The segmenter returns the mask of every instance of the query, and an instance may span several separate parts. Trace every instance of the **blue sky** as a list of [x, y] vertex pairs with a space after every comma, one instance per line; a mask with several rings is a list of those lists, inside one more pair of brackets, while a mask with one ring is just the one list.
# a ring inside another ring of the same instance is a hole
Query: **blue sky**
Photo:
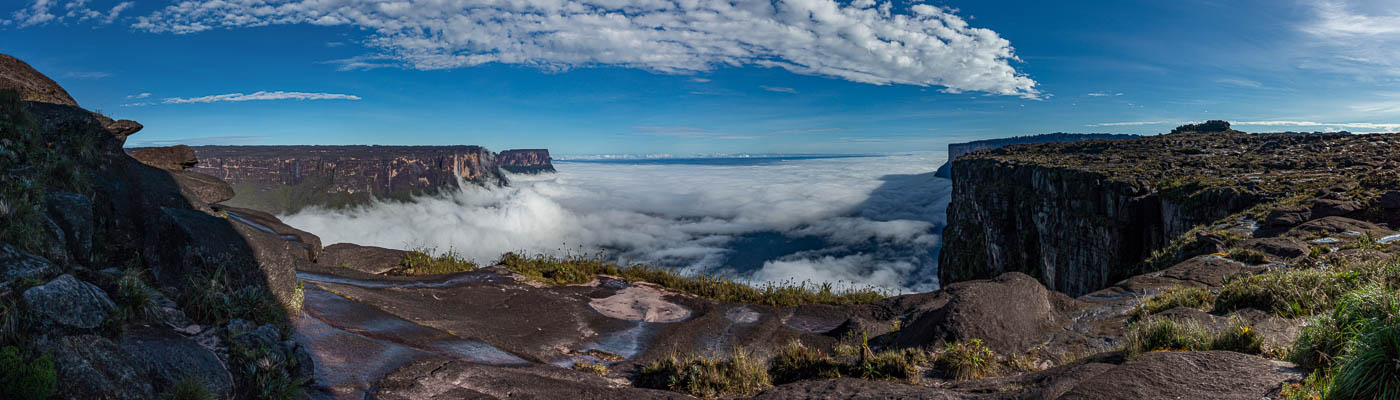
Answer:
[[9, 0], [0, 7], [0, 51], [24, 59], [62, 84], [83, 106], [147, 125], [128, 145], [195, 144], [481, 144], [493, 149], [547, 147], [560, 154], [627, 153], [868, 153], [938, 150], [950, 142], [1049, 132], [1161, 133], [1183, 122], [1226, 118], [1245, 131], [1342, 130], [1365, 132], [1400, 130], [1400, 2], [1224, 1], [1117, 1], [1066, 5], [1037, 1], [898, 2], [810, 0], [738, 1], [595, 0], [443, 1], [411, 0]]

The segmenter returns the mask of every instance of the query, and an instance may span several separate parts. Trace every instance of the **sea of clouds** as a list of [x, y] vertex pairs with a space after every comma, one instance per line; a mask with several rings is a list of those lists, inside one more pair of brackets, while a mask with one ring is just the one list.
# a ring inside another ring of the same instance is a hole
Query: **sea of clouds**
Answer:
[[309, 209], [283, 218], [286, 223], [319, 235], [325, 243], [347, 242], [395, 248], [428, 247], [453, 251], [486, 265], [507, 252], [562, 255], [602, 253], [621, 262], [643, 262], [701, 272], [731, 274], [757, 282], [804, 281], [870, 285], [906, 292], [936, 289], [937, 254], [951, 182], [931, 175], [946, 156], [942, 152], [884, 156], [788, 160], [746, 165], [720, 165], [684, 163], [558, 162], [556, 174], [510, 176], [510, 187], [484, 188], [469, 185], [454, 192], [404, 202], [382, 202], [345, 210]]

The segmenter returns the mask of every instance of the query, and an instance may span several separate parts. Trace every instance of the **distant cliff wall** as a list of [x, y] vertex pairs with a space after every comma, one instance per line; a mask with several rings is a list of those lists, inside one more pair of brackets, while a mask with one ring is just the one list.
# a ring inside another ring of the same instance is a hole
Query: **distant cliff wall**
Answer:
[[950, 178], [951, 163], [958, 157], [975, 151], [999, 148], [1004, 146], [1016, 144], [1041, 143], [1072, 142], [1094, 140], [1117, 140], [1137, 138], [1142, 136], [1126, 134], [1109, 134], [1091, 133], [1087, 134], [1065, 133], [1045, 134], [973, 141], [971, 142], [949, 144], [947, 161], [935, 171], [935, 177]]
[[289, 213], [310, 206], [343, 207], [367, 202], [371, 199], [406, 199], [415, 194], [432, 193], [445, 187], [455, 187], [458, 178], [481, 185], [507, 185], [492, 153], [480, 146], [194, 146], [199, 163], [192, 170], [217, 177], [233, 185], [237, 196], [225, 204], [277, 213]]
[[540, 173], [555, 172], [548, 149], [513, 149], [500, 152], [497, 156], [497, 162], [501, 169], [514, 173], [523, 173], [527, 174]]
[[[1220, 184], [1208, 187], [1193, 183], [1169, 188], [1161, 179], [1126, 170], [1135, 169], [1156, 174], [1170, 174], [1177, 161], [1143, 162], [1126, 154], [1088, 145], [1071, 148], [1049, 145], [1017, 145], [994, 151], [998, 154], [975, 153], [952, 163], [953, 190], [939, 263], [940, 284], [994, 277], [1006, 272], [1022, 272], [1036, 277], [1048, 287], [1076, 297], [1140, 273], [1144, 259], [1197, 226], [1229, 216], [1263, 200], [1267, 197], [1247, 188]], [[1084, 164], [1082, 160], [1055, 160], [1062, 151], [1101, 157], [1103, 165], [1121, 169], [1102, 169]], [[1145, 149], [1143, 159], [1162, 151], [1152, 147], [1163, 143], [1138, 144], [1120, 143]], [[1182, 178], [1193, 176], [1189, 171], [1178, 170]]]

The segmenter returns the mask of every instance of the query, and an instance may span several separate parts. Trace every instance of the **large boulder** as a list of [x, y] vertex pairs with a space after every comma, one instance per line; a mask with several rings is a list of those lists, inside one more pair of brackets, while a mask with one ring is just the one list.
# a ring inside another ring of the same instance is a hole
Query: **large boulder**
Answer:
[[125, 353], [130, 364], [158, 389], [163, 392], [187, 378], [193, 378], [203, 383], [218, 398], [228, 398], [233, 388], [233, 377], [215, 353], [195, 342], [171, 331], [162, 329], [140, 329], [127, 332], [121, 339], [120, 348]]
[[949, 285], [928, 301], [929, 306], [913, 314], [908, 324], [899, 330], [893, 344], [898, 347], [920, 347], [980, 338], [992, 349], [1003, 354], [1021, 353], [1048, 342], [1065, 331], [1068, 320], [1064, 308], [1074, 301], [1060, 293], [1047, 290], [1038, 280], [1022, 273], [1005, 273], [993, 279], [961, 282]]
[[306, 249], [306, 261], [315, 261], [319, 256], [322, 250], [322, 243], [319, 237], [311, 233], [289, 226], [273, 215], [266, 212], [250, 209], [219, 205], [215, 205], [214, 209], [225, 213], [229, 218], [264, 232], [272, 234], [282, 239], [293, 243], [297, 246]]
[[183, 170], [195, 166], [198, 162], [196, 154], [192, 148], [186, 145], [175, 145], [175, 146], [144, 148], [131, 150], [127, 153], [132, 157], [144, 164], [159, 168], [171, 170]]
[[1223, 351], [1204, 352], [1168, 352], [1148, 353], [1096, 376], [1080, 382], [1060, 399], [1068, 400], [1091, 399], [1230, 399], [1249, 400], [1275, 398], [1284, 382], [1295, 382], [1303, 378], [1303, 373], [1284, 364], [1245, 354]]
[[154, 225], [147, 239], [151, 243], [167, 243], [143, 249], [144, 257], [156, 279], [164, 285], [180, 287], [191, 277], [221, 269], [228, 274], [236, 286], [255, 285], [265, 287], [285, 305], [293, 305], [296, 285], [295, 269], [299, 263], [307, 263], [306, 250], [276, 236], [231, 219], [221, 218], [200, 211], [170, 208], [163, 208], [159, 223]]
[[362, 246], [350, 243], [338, 243], [324, 248], [320, 256], [316, 260], [316, 264], [333, 267], [344, 267], [372, 274], [383, 274], [398, 267], [406, 255], [406, 251], [370, 246]]
[[57, 267], [48, 260], [28, 253], [7, 243], [0, 242], [0, 284], [7, 284], [22, 280], [42, 279], [58, 271]]
[[25, 291], [22, 295], [23, 304], [39, 325], [43, 327], [63, 327], [79, 329], [92, 329], [100, 326], [115, 305], [103, 290], [91, 284], [79, 280], [70, 275], [65, 274], [43, 285], [33, 287]]
[[190, 171], [170, 170], [170, 174], [188, 196], [204, 204], [214, 204], [232, 199], [235, 193], [231, 185], [215, 177], [206, 174]]
[[155, 398], [152, 384], [142, 376], [141, 371], [128, 360], [122, 348], [104, 337], [93, 335], [79, 335], [40, 340], [36, 346], [40, 352], [51, 355], [55, 365], [59, 384], [56, 398], [71, 399], [111, 399], [115, 400]]
[[62, 192], [51, 192], [45, 197], [47, 217], [58, 229], [67, 254], [72, 261], [85, 265], [91, 261], [93, 249], [92, 237], [94, 228], [93, 211], [93, 203], [89, 197], [81, 194]]
[[77, 106], [76, 101], [58, 84], [23, 61], [9, 55], [0, 53], [0, 90], [12, 90], [18, 92], [23, 100]]

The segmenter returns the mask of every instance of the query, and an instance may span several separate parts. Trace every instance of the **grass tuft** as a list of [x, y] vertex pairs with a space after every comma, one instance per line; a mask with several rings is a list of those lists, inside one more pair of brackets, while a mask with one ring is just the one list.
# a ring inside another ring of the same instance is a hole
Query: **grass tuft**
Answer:
[[993, 351], [985, 346], [981, 339], [973, 339], [947, 344], [943, 352], [939, 354], [935, 362], [935, 367], [957, 380], [966, 380], [977, 379], [987, 376], [991, 371], [994, 355]]
[[764, 366], [740, 348], [736, 348], [727, 360], [716, 357], [670, 355], [641, 367], [635, 385], [639, 387], [670, 390], [704, 398], [749, 396], [771, 386], [771, 382]]
[[1124, 352], [1130, 357], [1134, 357], [1143, 353], [1155, 351], [1190, 351], [1205, 350], [1210, 342], [1210, 336], [1206, 329], [1197, 321], [1172, 318], [1158, 317], [1136, 322], [1129, 325], [1129, 330], [1124, 340]]
[[466, 259], [452, 249], [439, 253], [434, 248], [423, 247], [407, 251], [405, 257], [400, 261], [399, 266], [389, 273], [396, 275], [432, 275], [447, 274], [472, 271], [478, 269], [478, 265]]
[[1239, 318], [1232, 318], [1230, 326], [1215, 334], [1209, 345], [1210, 350], [1222, 350], [1257, 355], [1263, 353], [1263, 338], [1258, 332]]
[[215, 396], [202, 380], [191, 376], [185, 378], [180, 381], [161, 396], [161, 400], [216, 400]]
[[1256, 265], [1270, 263], [1266, 255], [1259, 251], [1248, 249], [1236, 248], [1229, 251], [1227, 255], [1227, 258], [1250, 265]]
[[1400, 399], [1400, 326], [1391, 325], [1368, 331], [1349, 344], [1347, 354], [1340, 359], [1340, 364], [1327, 393], [1328, 399]]

